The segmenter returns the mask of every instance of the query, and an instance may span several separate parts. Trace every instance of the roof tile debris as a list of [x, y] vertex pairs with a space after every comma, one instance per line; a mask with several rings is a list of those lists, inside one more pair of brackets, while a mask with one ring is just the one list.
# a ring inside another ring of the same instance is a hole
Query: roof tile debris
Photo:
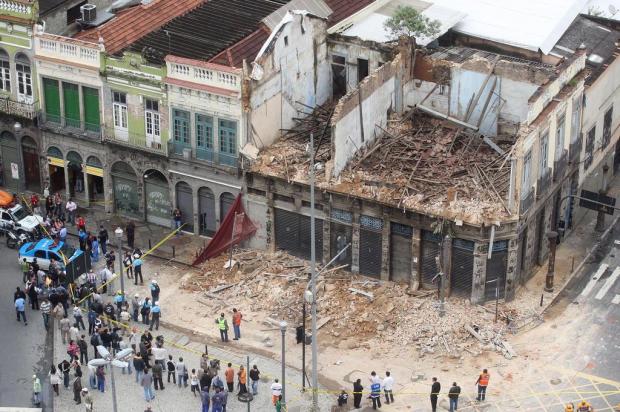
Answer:
[[[507, 160], [511, 151], [510, 144], [497, 142], [506, 154], [500, 155], [484, 143], [480, 135], [443, 120], [432, 118], [417, 111], [401, 116], [393, 115], [389, 122], [386, 130], [378, 130], [382, 135], [375, 143], [358, 152], [340, 176], [328, 181], [324, 170], [329, 162], [329, 143], [325, 142], [322, 150], [319, 144], [316, 160], [327, 165], [317, 172], [317, 184], [320, 188], [368, 199], [396, 207], [464, 221], [474, 225], [512, 218], [507, 211], [506, 198], [509, 184], [510, 164]], [[283, 138], [262, 152], [253, 167], [254, 171], [264, 175], [271, 175], [306, 184], [310, 161], [306, 153], [307, 137], [310, 131], [314, 132], [316, 146], [320, 138], [321, 129], [330, 113], [328, 108], [322, 107], [309, 116], [311, 120], [298, 120], [298, 132], [286, 131]]]
[[376, 0], [325, 0], [326, 4], [332, 9], [333, 13], [329, 17], [328, 22], [328, 26], [332, 26], [350, 16], [356, 13], [362, 9], [373, 3]]
[[252, 61], [256, 57], [262, 46], [269, 39], [269, 32], [267, 28], [262, 26], [251, 34], [232, 46], [222, 51], [208, 61], [210, 62], [233, 67], [242, 67], [243, 60]]

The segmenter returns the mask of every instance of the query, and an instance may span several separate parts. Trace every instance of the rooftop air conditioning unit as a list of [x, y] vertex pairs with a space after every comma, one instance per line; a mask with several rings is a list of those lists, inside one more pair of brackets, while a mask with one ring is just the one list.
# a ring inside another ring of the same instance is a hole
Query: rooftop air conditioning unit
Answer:
[[80, 8], [82, 19], [82, 21], [87, 22], [94, 22], [96, 19], [96, 5], [92, 4], [85, 4], [80, 7]]

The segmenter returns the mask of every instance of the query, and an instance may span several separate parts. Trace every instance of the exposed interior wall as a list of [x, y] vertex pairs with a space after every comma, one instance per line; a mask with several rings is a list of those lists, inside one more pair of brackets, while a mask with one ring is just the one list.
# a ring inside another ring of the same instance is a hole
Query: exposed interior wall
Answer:
[[[336, 177], [346, 166], [348, 162], [362, 148], [373, 142], [375, 138], [383, 133], [381, 128], [385, 128], [389, 113], [393, 111], [402, 111], [402, 93], [403, 87], [410, 79], [409, 72], [410, 54], [404, 47], [402, 52], [393, 60], [377, 69], [364, 80], [359, 85], [353, 92], [347, 94], [338, 102], [332, 120], [332, 149], [333, 173]], [[361, 102], [361, 116], [360, 113], [360, 100]]]
[[297, 109], [303, 108], [298, 102], [311, 107], [327, 102], [331, 96], [330, 68], [327, 60], [326, 21], [310, 15], [292, 14], [292, 20], [281, 27], [270, 41], [262, 55], [258, 56], [253, 65], [250, 102], [251, 118], [250, 141], [259, 148], [268, 146], [280, 136], [280, 130], [292, 127], [294, 117], [298, 117]]

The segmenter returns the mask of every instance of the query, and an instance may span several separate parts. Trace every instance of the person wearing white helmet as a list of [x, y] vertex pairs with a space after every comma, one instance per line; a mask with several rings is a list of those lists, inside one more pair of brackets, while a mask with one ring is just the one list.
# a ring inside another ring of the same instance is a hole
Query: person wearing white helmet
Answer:
[[159, 300], [160, 288], [158, 284], [157, 280], [153, 279], [151, 282], [150, 289], [152, 301], [154, 302]]
[[94, 407], [93, 401], [88, 389], [87, 388], [83, 388], [81, 393], [84, 402], [85, 410], [87, 412], [92, 412]]

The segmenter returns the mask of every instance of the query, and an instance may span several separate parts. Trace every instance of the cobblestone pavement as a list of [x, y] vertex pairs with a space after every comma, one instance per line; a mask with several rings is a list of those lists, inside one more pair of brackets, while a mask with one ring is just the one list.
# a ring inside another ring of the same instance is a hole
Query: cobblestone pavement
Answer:
[[[271, 404], [271, 396], [269, 388], [274, 378], [281, 376], [281, 362], [258, 355], [236, 353], [225, 349], [209, 345], [209, 355], [221, 359], [222, 363], [232, 362], [236, 373], [240, 364], [246, 367], [248, 355], [250, 366], [256, 364], [261, 372], [258, 394], [250, 404], [252, 411], [270, 411], [275, 409]], [[180, 388], [172, 383], [168, 384], [164, 377], [165, 390], [154, 391], [156, 397], [151, 403], [153, 411], [173, 411], [180, 412], [200, 410], [200, 398], [191, 394], [190, 387]], [[200, 353], [204, 350], [204, 344], [160, 327], [159, 331], [153, 331], [153, 336], [164, 335], [165, 346], [176, 361], [181, 355], [186, 365], [190, 368], [199, 368]], [[133, 411], [142, 412], [148, 403], [144, 400], [142, 388], [135, 382], [135, 374], [125, 376], [119, 368], [114, 371], [119, 412]], [[110, 369], [108, 366], [106, 373], [106, 389], [104, 394], [94, 389], [89, 389], [93, 398], [96, 412], [113, 411]], [[84, 406], [74, 404], [72, 390], [65, 390], [61, 383], [60, 396], [55, 398], [55, 410], [65, 412], [84, 411]], [[288, 411], [307, 411], [310, 404], [308, 395], [302, 396], [296, 385], [287, 385], [289, 404]], [[54, 360], [57, 365], [66, 356], [65, 349], [60, 337], [56, 337], [54, 352]], [[228, 412], [247, 411], [247, 404], [239, 402], [235, 396], [229, 396]], [[288, 367], [286, 377], [288, 382], [300, 382], [301, 372]], [[329, 410], [332, 399], [322, 398], [322, 410]], [[88, 387], [88, 370], [84, 367], [82, 381], [84, 387]], [[89, 358], [93, 356], [92, 347], [89, 345]], [[223, 369], [219, 374], [223, 380]]]

